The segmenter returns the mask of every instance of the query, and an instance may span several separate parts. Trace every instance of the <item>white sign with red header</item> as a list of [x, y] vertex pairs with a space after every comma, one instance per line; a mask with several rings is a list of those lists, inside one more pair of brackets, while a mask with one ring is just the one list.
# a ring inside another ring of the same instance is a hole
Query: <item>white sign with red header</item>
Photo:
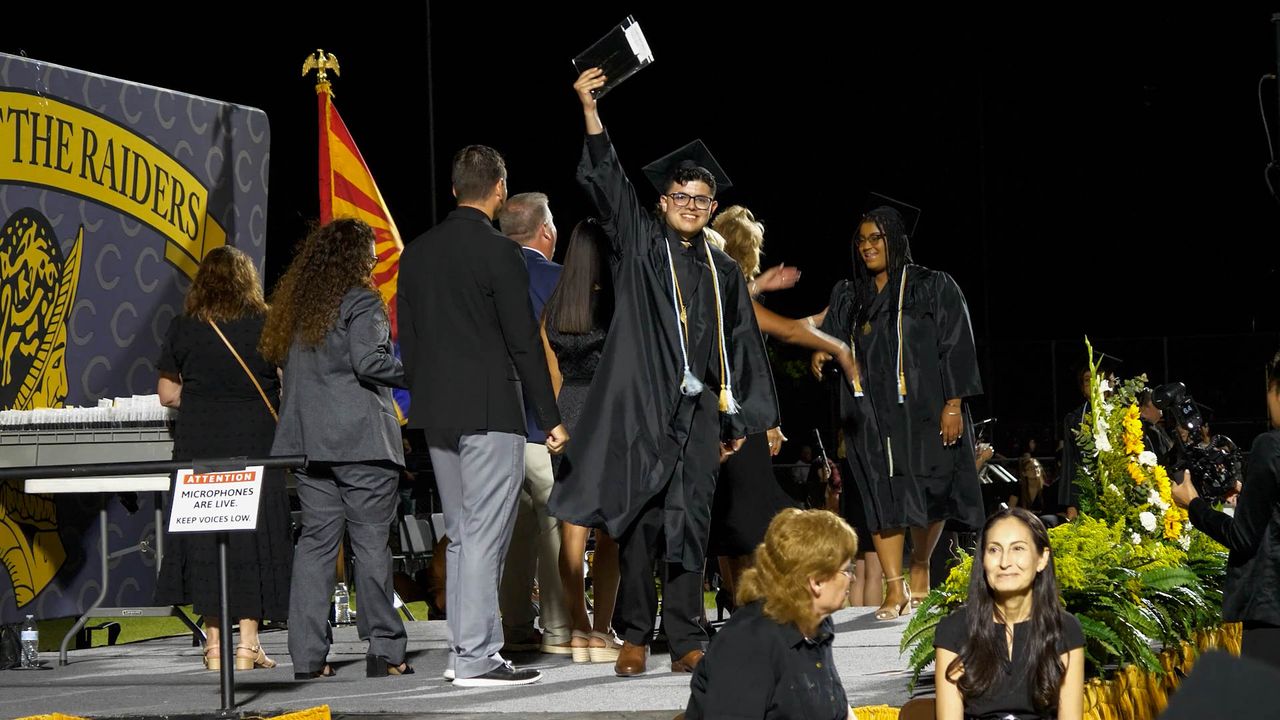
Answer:
[[256, 529], [263, 474], [263, 466], [254, 466], [241, 469], [196, 473], [191, 469], [178, 470], [173, 489], [173, 508], [169, 525], [169, 532], [202, 532]]

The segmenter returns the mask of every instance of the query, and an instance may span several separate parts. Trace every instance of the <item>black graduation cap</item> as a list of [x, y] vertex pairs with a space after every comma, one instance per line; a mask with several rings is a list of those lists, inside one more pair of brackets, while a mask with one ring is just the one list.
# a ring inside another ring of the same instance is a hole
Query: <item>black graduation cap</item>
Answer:
[[647, 165], [642, 170], [661, 196], [666, 193], [677, 170], [684, 167], [700, 167], [708, 171], [715, 178], [717, 194], [731, 188], [732, 184], [727, 175], [714, 158], [706, 146], [699, 138]]
[[916, 229], [921, 215], [921, 208], [876, 192], [871, 192], [864, 205], [864, 215], [879, 207], [884, 206], [895, 209], [902, 216], [905, 230], [909, 238], [914, 238]]

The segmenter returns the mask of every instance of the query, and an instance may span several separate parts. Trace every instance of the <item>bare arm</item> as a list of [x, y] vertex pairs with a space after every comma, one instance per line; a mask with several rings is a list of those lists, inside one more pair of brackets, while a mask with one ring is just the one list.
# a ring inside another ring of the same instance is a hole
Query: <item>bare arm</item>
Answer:
[[179, 408], [181, 399], [182, 381], [180, 375], [167, 373], [162, 373], [159, 378], [158, 382], [157, 391], [161, 404], [166, 407]]
[[1066, 669], [1060, 689], [1057, 718], [1061, 720], [1082, 720], [1083, 714], [1084, 656], [1083, 648], [1076, 648], [1062, 655], [1061, 659]]
[[557, 399], [562, 388], [563, 380], [558, 367], [558, 359], [555, 355], [550, 345], [546, 330], [545, 317], [543, 321], [540, 325], [540, 334], [549, 372], [551, 377], [553, 392]]
[[[793, 319], [784, 317], [773, 312], [753, 300], [752, 305], [761, 331], [784, 342], [812, 349], [836, 359], [850, 384], [860, 371], [848, 345], [819, 329], [816, 323], [811, 324], [807, 319]], [[815, 375], [821, 380], [821, 365], [825, 360], [818, 362], [815, 352], [814, 367]]]
[[964, 713], [963, 697], [954, 680], [947, 677], [947, 668], [956, 657], [956, 653], [942, 648], [935, 648], [935, 681], [936, 701], [935, 710], [937, 720], [962, 720]]

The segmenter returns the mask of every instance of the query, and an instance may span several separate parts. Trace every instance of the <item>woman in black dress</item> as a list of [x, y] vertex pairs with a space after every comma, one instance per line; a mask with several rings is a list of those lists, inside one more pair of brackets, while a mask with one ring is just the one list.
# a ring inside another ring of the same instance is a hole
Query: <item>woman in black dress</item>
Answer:
[[[735, 597], [737, 579], [750, 563], [751, 555], [762, 541], [771, 520], [782, 509], [796, 506], [797, 502], [782, 490], [773, 474], [772, 457], [777, 455], [785, 438], [780, 427], [767, 432], [748, 435], [741, 449], [725, 460], [718, 478], [713, 503], [708, 556], [719, 556], [721, 576], [727, 598]], [[732, 206], [719, 213], [712, 224], [715, 233], [707, 232], [709, 238], [722, 237], [722, 250], [737, 262], [747, 280], [753, 308], [761, 332], [772, 338], [831, 354], [851, 373], [853, 361], [849, 346], [818, 330], [814, 320], [785, 318], [767, 309], [757, 299], [763, 292], [791, 288], [800, 277], [796, 269], [778, 266], [762, 274], [760, 270], [764, 227], [746, 207]]]
[[[610, 244], [596, 220], [589, 218], [574, 226], [560, 279], [547, 302], [542, 320], [542, 331], [547, 360], [563, 422], [570, 435], [574, 433], [604, 346], [613, 309], [613, 296], [609, 263]], [[571, 643], [573, 662], [614, 663], [622, 646], [610, 626], [619, 582], [618, 545], [604, 530], [596, 529], [593, 568], [594, 620], [588, 615], [584, 587], [583, 561], [586, 542], [591, 529], [561, 520], [562, 539], [559, 570], [573, 625]], [[553, 466], [558, 473], [563, 456], [552, 455]]]
[[[269, 456], [275, 430], [274, 407], [280, 397], [277, 370], [256, 351], [267, 309], [256, 270], [248, 257], [234, 247], [224, 246], [210, 251], [202, 262], [185, 301], [184, 312], [171, 322], [158, 364], [158, 392], [164, 405], [180, 409], [175, 429], [174, 460]], [[235, 653], [236, 670], [275, 667], [259, 646], [258, 629], [262, 619], [288, 620], [292, 550], [288, 498], [283, 470], [268, 470], [264, 478], [256, 532], [228, 533], [229, 612], [239, 625], [240, 638]], [[204, 617], [207, 637], [204, 660], [208, 669], [220, 669], [219, 631], [220, 593], [215, 535], [210, 533], [175, 533], [167, 538], [155, 596], [157, 605], [192, 603], [194, 612]], [[247, 366], [262, 393], [219, 335], [218, 329]]]
[[941, 620], [935, 632], [936, 717], [940, 720], [959, 720], [972, 717], [993, 718], [1080, 720], [1083, 712], [1084, 639], [1079, 620], [1062, 609], [1047, 531], [1037, 516], [1022, 508], [1007, 508], [991, 515], [983, 529], [974, 560], [966, 605]]

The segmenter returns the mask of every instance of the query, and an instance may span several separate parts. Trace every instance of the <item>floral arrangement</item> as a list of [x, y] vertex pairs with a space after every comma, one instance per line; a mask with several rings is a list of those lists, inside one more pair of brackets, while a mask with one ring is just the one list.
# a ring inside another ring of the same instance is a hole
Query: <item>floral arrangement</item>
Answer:
[[[1099, 373], [1089, 346], [1091, 371], [1090, 403], [1076, 437], [1083, 458], [1076, 478], [1061, 478], [1058, 482], [1075, 482], [1080, 490], [1080, 514], [1076, 520], [1048, 530], [1064, 606], [1079, 619], [1085, 634], [1090, 676], [1106, 676], [1120, 667], [1131, 666], [1154, 678], [1162, 677], [1169, 663], [1162, 660], [1161, 651], [1173, 652], [1220, 625], [1221, 587], [1225, 574], [1226, 550], [1190, 526], [1186, 512], [1172, 503], [1170, 474], [1144, 446], [1137, 397], [1145, 387], [1145, 375], [1120, 382]], [[932, 662], [934, 629], [941, 618], [960, 607], [966, 599], [973, 558], [962, 552], [945, 582], [929, 594], [915, 612], [902, 637], [901, 649], [908, 654], [913, 686], [921, 671]]]

